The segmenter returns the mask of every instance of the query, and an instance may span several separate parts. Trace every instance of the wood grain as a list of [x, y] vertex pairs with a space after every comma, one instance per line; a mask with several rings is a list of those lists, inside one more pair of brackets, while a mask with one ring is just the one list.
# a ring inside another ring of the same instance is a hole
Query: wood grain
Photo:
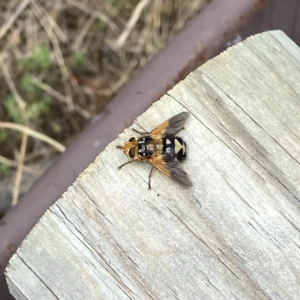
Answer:
[[180, 134], [187, 143], [188, 157], [183, 166], [190, 175], [194, 184], [193, 188], [183, 188], [156, 170], [152, 176], [152, 191], [147, 190], [148, 176], [151, 166], [145, 163], [131, 163], [118, 172], [117, 167], [127, 161], [127, 157], [114, 147], [137, 135], [131, 128], [126, 130], [99, 155], [60, 199], [45, 214], [21, 245], [5, 271], [10, 290], [16, 299], [271, 299], [296, 299], [300, 289], [300, 104], [300, 50], [282, 31], [273, 31], [254, 36], [222, 53], [193, 72], [158, 101], [134, 122], [134, 128], [148, 131], [178, 112], [187, 111], [191, 113], [185, 128]]

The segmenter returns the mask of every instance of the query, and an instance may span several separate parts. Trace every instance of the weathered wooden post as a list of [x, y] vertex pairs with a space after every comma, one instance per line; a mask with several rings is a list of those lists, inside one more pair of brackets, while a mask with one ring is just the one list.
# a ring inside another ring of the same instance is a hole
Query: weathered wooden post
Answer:
[[50, 208], [21, 245], [6, 269], [6, 276], [12, 295], [17, 299], [234, 299], [296, 299], [300, 289], [300, 49], [281, 31], [273, 31], [254, 36], [231, 48], [202, 66], [177, 85], [136, 120], [134, 127], [140, 130], [150, 130], [173, 115], [182, 111], [191, 112], [186, 127], [180, 134], [187, 141], [188, 155], [183, 167], [190, 174], [194, 187], [185, 189], [157, 171], [152, 175], [152, 191], [147, 190], [148, 175], [151, 165], [134, 162], [118, 172], [117, 167], [129, 159], [114, 147], [137, 134], [128, 128], [98, 156], [94, 163], [89, 166], [63, 196]]

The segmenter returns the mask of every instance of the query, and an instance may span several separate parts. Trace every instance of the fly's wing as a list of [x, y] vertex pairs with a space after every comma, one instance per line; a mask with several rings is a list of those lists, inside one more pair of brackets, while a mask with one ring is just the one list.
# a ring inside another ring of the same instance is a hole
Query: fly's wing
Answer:
[[159, 139], [163, 137], [163, 135], [170, 134], [170, 135], [174, 135], [183, 129], [185, 123], [190, 113], [186, 112], [182, 112], [174, 116], [168, 120], [161, 124], [153, 130], [151, 131], [150, 135], [155, 139]]
[[169, 154], [163, 154], [163, 155], [152, 157], [149, 161], [151, 164], [167, 176], [171, 178], [178, 183], [184, 186], [190, 187], [193, 185], [188, 175], [181, 167], [181, 163], [173, 156]]

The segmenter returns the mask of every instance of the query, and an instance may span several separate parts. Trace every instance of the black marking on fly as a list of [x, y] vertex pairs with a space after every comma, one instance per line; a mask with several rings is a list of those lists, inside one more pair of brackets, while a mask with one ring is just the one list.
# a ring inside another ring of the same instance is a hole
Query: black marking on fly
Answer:
[[163, 153], [167, 153], [169, 154], [181, 162], [183, 160], [186, 158], [186, 145], [184, 141], [183, 141], [181, 137], [173, 136], [166, 136], [164, 137], [163, 138]]

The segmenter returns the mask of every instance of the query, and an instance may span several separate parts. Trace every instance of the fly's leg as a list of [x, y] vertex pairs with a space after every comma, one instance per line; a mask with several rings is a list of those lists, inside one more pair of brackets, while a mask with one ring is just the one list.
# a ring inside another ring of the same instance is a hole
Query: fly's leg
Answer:
[[134, 128], [132, 128], [132, 130], [141, 135], [149, 135], [149, 132], [143, 132], [139, 131]]
[[154, 168], [154, 166], [152, 166], [152, 167], [149, 174], [148, 189], [149, 190], [151, 190], [151, 179]]
[[132, 161], [129, 161], [123, 164], [118, 167], [118, 170], [121, 170], [122, 167], [130, 163], [135, 162], [135, 160], [130, 160]]

